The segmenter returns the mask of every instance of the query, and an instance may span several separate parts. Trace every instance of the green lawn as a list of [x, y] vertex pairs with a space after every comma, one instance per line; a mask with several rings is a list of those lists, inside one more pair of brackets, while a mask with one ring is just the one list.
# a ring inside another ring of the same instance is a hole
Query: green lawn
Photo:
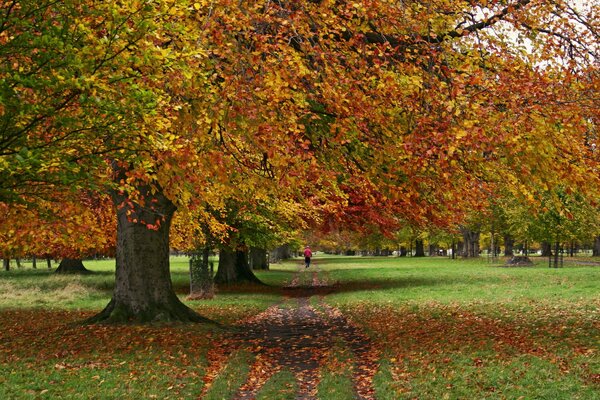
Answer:
[[[339, 309], [367, 333], [382, 355], [374, 377], [375, 397], [379, 399], [600, 399], [600, 266], [577, 266], [567, 262], [564, 268], [548, 269], [545, 259], [537, 259], [535, 267], [509, 268], [489, 264], [484, 260], [450, 260], [446, 258], [397, 258], [335, 257], [318, 254], [310, 270], [299, 270], [306, 283], [315, 268], [332, 287], [331, 293], [311, 299], [311, 303], [324, 302]], [[223, 329], [207, 325], [177, 326], [81, 326], [77, 322], [101, 310], [110, 299], [114, 277], [114, 260], [85, 261], [92, 274], [83, 276], [58, 276], [44, 268], [34, 270], [29, 267], [0, 272], [0, 399], [59, 398], [197, 398], [229, 398], [255, 361], [242, 349], [230, 348], [231, 354], [216, 354], [214, 348], [224, 335]], [[218, 289], [215, 300], [185, 301], [189, 283], [186, 257], [172, 258], [172, 276], [175, 289], [182, 299], [202, 314], [227, 325], [251, 316], [283, 300], [280, 287], [291, 281], [300, 263], [300, 259], [270, 266], [271, 270], [256, 273], [269, 287], [241, 286]], [[323, 366], [317, 396], [322, 399], [351, 398], [350, 376], [335, 370], [341, 365], [352, 366], [352, 357], [336, 361], [334, 353], [332, 364]], [[257, 396], [261, 398], [294, 398], [296, 383], [292, 374], [285, 370], [271, 376]], [[216, 375], [209, 390], [203, 385], [210, 374]]]

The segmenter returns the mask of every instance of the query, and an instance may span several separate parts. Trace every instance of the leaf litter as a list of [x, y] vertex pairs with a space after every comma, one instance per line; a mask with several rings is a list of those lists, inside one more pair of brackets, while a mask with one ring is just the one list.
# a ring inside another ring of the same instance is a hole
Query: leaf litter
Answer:
[[[235, 397], [239, 400], [254, 399], [261, 388], [273, 375], [282, 370], [291, 371], [295, 377], [298, 390], [297, 399], [315, 399], [323, 368], [331, 361], [330, 352], [341, 341], [352, 353], [351, 370], [355, 397], [359, 399], [374, 399], [373, 378], [377, 370], [380, 353], [363, 331], [349, 320], [339, 310], [322, 303], [323, 290], [331, 289], [326, 277], [321, 279], [318, 268], [311, 271], [308, 277], [299, 269], [286, 290], [286, 299], [259, 314], [241, 321], [237, 325], [238, 329], [217, 348], [211, 351], [213, 359], [209, 370], [210, 378], [205, 381], [208, 388], [223, 366], [228, 354], [237, 349], [242, 348], [255, 355], [246, 383], [240, 387]], [[311, 306], [311, 295], [319, 295], [318, 306]]]

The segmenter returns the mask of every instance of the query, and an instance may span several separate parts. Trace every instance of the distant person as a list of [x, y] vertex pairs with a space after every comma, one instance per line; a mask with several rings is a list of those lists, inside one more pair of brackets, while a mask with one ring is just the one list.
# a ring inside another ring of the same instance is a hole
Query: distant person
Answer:
[[305, 268], [308, 268], [310, 265], [311, 261], [312, 253], [309, 246], [306, 246], [304, 250], [305, 266]]

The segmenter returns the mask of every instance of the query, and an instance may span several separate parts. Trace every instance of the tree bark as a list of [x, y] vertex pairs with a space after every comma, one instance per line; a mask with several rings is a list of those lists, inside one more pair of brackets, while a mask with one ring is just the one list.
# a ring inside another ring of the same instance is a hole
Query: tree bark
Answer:
[[82, 260], [80, 259], [64, 258], [59, 265], [55, 272], [59, 274], [88, 274], [92, 271], [87, 270], [83, 264]]
[[576, 247], [577, 247], [574, 241], [572, 240], [571, 240], [569, 248], [569, 255], [570, 257], [574, 257], [576, 252]]
[[462, 234], [463, 238], [463, 249], [462, 256], [466, 258], [472, 257], [473, 258], [479, 256], [479, 243], [480, 231], [474, 231], [464, 227], [461, 227], [460, 230]]
[[220, 250], [219, 255], [219, 263], [217, 273], [215, 276], [215, 283], [220, 284], [247, 283], [254, 283], [263, 284], [254, 274], [250, 268], [247, 255], [247, 251], [238, 249], [236, 250], [225, 247]]
[[424, 247], [424, 243], [423, 240], [419, 239], [418, 238], [415, 242], [415, 257], [425, 257]]
[[3, 266], [5, 271], [9, 271], [10, 269], [10, 259], [8, 258], [4, 258], [3, 261]]
[[[554, 251], [554, 268], [558, 268], [559, 266], [559, 258], [560, 248], [560, 244], [557, 240], [557, 242], [555, 242]], [[560, 258], [561, 262], [562, 260], [562, 255]], [[561, 263], [562, 265], [562, 262]]]
[[282, 260], [286, 260], [291, 258], [291, 253], [290, 248], [288, 244], [287, 244], [280, 246], [271, 251], [271, 260], [273, 260], [273, 262], [278, 262]]
[[33, 269], [37, 269], [37, 260], [36, 256], [33, 256], [32, 259], [32, 267]]
[[504, 237], [504, 256], [510, 257], [514, 256], [514, 238], [509, 234], [505, 234]]
[[593, 256], [600, 256], [600, 236], [596, 236], [594, 240], [593, 249]]
[[[129, 322], [141, 323], [154, 322], [213, 322], [201, 316], [181, 302], [175, 293], [171, 282], [169, 259], [169, 231], [172, 218], [176, 208], [170, 200], [158, 188], [152, 191], [150, 187], [140, 187], [140, 193], [145, 200], [145, 206], [143, 207], [127, 198], [124, 194], [112, 193], [113, 201], [117, 208], [117, 230], [115, 286], [112, 299], [102, 312], [87, 321], [92, 322], [124, 323]], [[149, 229], [148, 224], [155, 225]]]
[[267, 253], [266, 249], [259, 248], [255, 247], [251, 247], [249, 255], [250, 267], [254, 270], [267, 270], [269, 269]]
[[542, 242], [541, 245], [542, 252], [541, 256], [544, 257], [551, 257], [552, 255], [552, 247], [550, 243], [548, 242]]
[[429, 256], [437, 256], [438, 254], [439, 247], [435, 244], [431, 244], [431, 242], [428, 247]]
[[210, 252], [211, 248], [207, 246], [194, 253], [190, 259], [190, 299], [212, 299], [214, 296], [214, 285], [211, 266], [209, 260]]

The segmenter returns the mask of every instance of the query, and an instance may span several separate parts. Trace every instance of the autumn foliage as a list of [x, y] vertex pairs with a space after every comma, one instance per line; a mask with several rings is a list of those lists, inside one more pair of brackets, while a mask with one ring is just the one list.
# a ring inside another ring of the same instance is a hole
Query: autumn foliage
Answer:
[[[192, 216], [190, 233], [207, 223], [214, 227], [250, 219], [285, 225], [283, 237], [306, 226], [379, 232], [389, 236], [402, 225], [451, 227], [465, 221], [471, 212], [488, 210], [492, 197], [508, 196], [535, 211], [544, 196], [554, 196], [555, 188], [567, 179], [587, 199], [598, 199], [599, 189], [597, 137], [598, 33], [597, 3], [575, 7], [566, 1], [519, 0], [478, 2], [441, 0], [432, 2], [345, 1], [255, 2], [188, 0], [159, 2], [3, 2], [0, 30], [1, 77], [0, 199], [11, 215], [19, 204], [49, 201], [62, 188], [110, 194], [118, 213], [127, 207], [126, 216], [117, 226], [117, 254], [135, 254], [144, 233], [124, 237], [136, 227], [148, 227], [148, 235], [163, 235], [154, 247], [158, 255], [168, 253], [169, 225], [176, 208]], [[138, 271], [124, 276], [143, 275], [140, 259], [123, 256], [117, 260], [117, 271]], [[207, 212], [229, 213], [232, 199], [240, 218], [216, 222]], [[290, 209], [304, 216], [291, 224]], [[155, 267], [168, 270], [168, 258]], [[219, 227], [226, 231], [239, 229], [232, 225]]]

